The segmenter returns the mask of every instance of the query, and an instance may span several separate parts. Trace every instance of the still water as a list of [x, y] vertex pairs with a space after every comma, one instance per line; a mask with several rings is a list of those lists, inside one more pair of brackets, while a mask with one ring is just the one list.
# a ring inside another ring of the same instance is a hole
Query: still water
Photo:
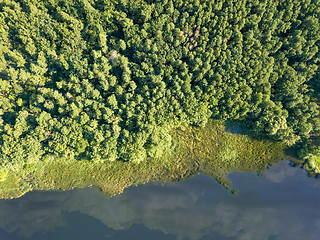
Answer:
[[258, 240], [262, 239], [275, 240], [320, 240], [320, 181], [307, 177], [305, 172], [301, 169], [291, 167], [286, 160], [266, 170], [262, 177], [254, 173], [232, 173], [228, 177], [240, 194], [234, 196], [210, 177], [200, 174], [184, 181], [164, 184], [152, 183], [126, 189], [123, 194], [110, 198], [106, 197], [94, 188], [72, 190], [63, 192], [31, 192], [18, 199], [8, 200], [0, 200], [0, 240], [69, 240], [136, 239], [165, 240], [176, 239], [183, 240], [187, 239], [194, 240], [229, 240], [233, 239], [248, 240]]

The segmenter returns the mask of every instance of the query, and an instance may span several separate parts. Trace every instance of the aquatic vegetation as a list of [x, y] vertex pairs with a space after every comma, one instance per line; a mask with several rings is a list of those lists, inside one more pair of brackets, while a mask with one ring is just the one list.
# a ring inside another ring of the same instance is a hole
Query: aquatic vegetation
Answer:
[[200, 172], [210, 175], [216, 178], [227, 187], [231, 186], [226, 177], [229, 172], [236, 171], [262, 171], [269, 165], [280, 160], [282, 158], [287, 158], [283, 153], [286, 146], [280, 142], [263, 139], [254, 139], [248, 135], [240, 134], [235, 134], [225, 131], [225, 127], [218, 122], [214, 122], [210, 121], [205, 127], [192, 127], [188, 126], [172, 130], [173, 142], [174, 147], [171, 151], [163, 152], [162, 156], [158, 158], [150, 158], [145, 161], [139, 162], [92, 162], [85, 160], [81, 161], [72, 159], [62, 159], [48, 158], [40, 162], [32, 163], [24, 166], [23, 169], [8, 172], [7, 177], [0, 182], [0, 198], [9, 198], [18, 197], [29, 191], [36, 190], [65, 190], [79, 187], [96, 186], [107, 195], [112, 195], [121, 193], [123, 189], [132, 185], [142, 184], [151, 181], [176, 181], [184, 179], [194, 175]]

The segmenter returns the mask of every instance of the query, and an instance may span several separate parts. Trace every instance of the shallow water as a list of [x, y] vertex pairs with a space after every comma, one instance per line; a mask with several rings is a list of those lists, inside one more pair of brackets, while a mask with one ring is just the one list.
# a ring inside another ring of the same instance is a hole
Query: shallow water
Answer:
[[0, 200], [0, 240], [45, 240], [129, 239], [161, 239], [222, 240], [227, 239], [254, 240], [265, 239], [272, 240], [276, 239], [291, 240], [318, 240], [320, 229], [320, 181], [307, 177], [305, 171], [290, 166], [288, 161], [284, 161], [266, 170], [262, 177], [254, 173], [232, 173], [228, 177], [240, 194], [234, 196], [210, 177], [200, 174], [184, 181], [164, 184], [152, 183], [126, 189], [123, 194], [110, 198], [106, 197], [94, 188], [78, 189], [62, 192], [31, 192], [18, 199], [8, 200]]

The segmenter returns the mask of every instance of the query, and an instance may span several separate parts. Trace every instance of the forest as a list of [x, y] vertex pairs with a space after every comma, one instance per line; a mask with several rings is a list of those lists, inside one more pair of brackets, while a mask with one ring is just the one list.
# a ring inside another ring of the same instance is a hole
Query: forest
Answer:
[[148, 158], [158, 158], [172, 147], [171, 130], [181, 126], [204, 126], [209, 119], [234, 120], [244, 122], [253, 133], [283, 142], [288, 146], [300, 146], [300, 156], [305, 157], [309, 153], [320, 155], [315, 143], [320, 131], [319, 104], [320, 76], [320, 1], [314, 0], [100, 0], [1, 0], [0, 5], [0, 168], [5, 169], [15, 169], [22, 166], [47, 159], [64, 158], [96, 162], [113, 161], [124, 161], [141, 162]]

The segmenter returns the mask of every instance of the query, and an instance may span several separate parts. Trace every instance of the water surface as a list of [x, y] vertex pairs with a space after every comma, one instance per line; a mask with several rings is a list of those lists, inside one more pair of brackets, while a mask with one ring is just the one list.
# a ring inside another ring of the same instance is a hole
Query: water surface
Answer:
[[241, 173], [237, 172], [230, 174], [228, 178], [232, 181], [233, 187], [239, 191], [238, 195], [233, 195], [216, 182], [213, 178], [200, 174], [184, 181], [164, 184], [152, 183], [126, 189], [123, 194], [110, 198], [106, 197], [94, 188], [78, 189], [62, 192], [31, 192], [18, 199], [8, 200], [0, 200], [0, 240], [46, 240], [129, 239], [154, 239], [229, 240], [237, 239], [244, 240], [274, 239], [278, 240], [318, 240], [320, 229], [320, 181], [307, 177], [305, 171], [290, 166], [288, 161], [284, 161], [265, 171], [262, 177], [254, 173]]

